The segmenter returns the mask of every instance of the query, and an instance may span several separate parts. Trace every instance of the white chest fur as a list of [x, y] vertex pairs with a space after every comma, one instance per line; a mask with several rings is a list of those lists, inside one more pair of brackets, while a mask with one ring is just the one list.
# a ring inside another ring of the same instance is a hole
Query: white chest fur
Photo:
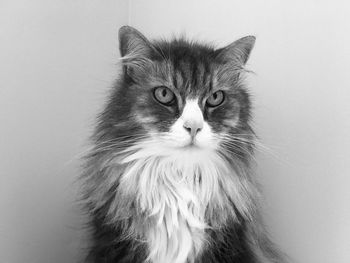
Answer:
[[145, 202], [145, 209], [149, 210], [151, 223], [145, 234], [147, 238], [149, 250], [149, 259], [154, 263], [172, 262], [173, 263], [184, 263], [188, 259], [190, 263], [200, 251], [203, 245], [205, 238], [204, 232], [205, 226], [204, 216], [205, 208], [198, 198], [196, 193], [194, 192], [190, 180], [197, 180], [191, 176], [181, 178], [175, 174], [169, 173], [158, 181], [157, 186], [159, 192], [157, 196], [150, 192], [147, 193], [142, 197], [147, 200], [154, 199], [149, 203]]
[[146, 215], [142, 229], [144, 237], [148, 244], [149, 250], [148, 261], [155, 263], [179, 263], [192, 262], [206, 244], [205, 228], [207, 227], [204, 214], [215, 206], [224, 207], [227, 202], [222, 191], [222, 175], [228, 173], [225, 164], [215, 153], [210, 151], [206, 152], [190, 150], [160, 150], [159, 147], [147, 147], [139, 149], [126, 157], [123, 162], [129, 164], [121, 179], [121, 190], [126, 191], [136, 192], [136, 203], [141, 213]]
[[135, 232], [148, 243], [148, 262], [157, 263], [180, 263], [193, 262], [195, 258], [207, 244], [205, 230], [208, 226], [213, 227], [222, 227], [228, 218], [235, 220], [236, 216], [235, 211], [232, 207], [232, 202], [235, 202], [235, 207], [242, 216], [249, 216], [251, 208], [249, 192], [249, 181], [236, 174], [229, 164], [214, 151], [192, 148], [184, 149], [168, 148], [161, 143], [145, 142], [129, 148], [124, 158], [119, 161], [127, 167], [119, 180], [120, 198], [134, 199], [138, 215], [142, 215], [135, 224]]

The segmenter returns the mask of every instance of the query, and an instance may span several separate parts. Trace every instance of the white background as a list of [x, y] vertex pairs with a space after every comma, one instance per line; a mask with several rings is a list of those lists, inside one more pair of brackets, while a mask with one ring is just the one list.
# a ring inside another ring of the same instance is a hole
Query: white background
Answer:
[[266, 215], [268, 225], [275, 241], [298, 263], [350, 263], [350, 138], [350, 73], [350, 6], [344, 1], [247, 1], [131, 0], [99, 1], [39, 0], [31, 1], [0, 1], [0, 263], [63, 263], [76, 262], [83, 239], [77, 227], [78, 217], [73, 201], [76, 194], [73, 182], [79, 171], [79, 161], [76, 157], [84, 150], [84, 145], [93, 125], [94, 117], [103, 104], [103, 99], [117, 73], [117, 28], [124, 24], [130, 24], [152, 38], [167, 37], [184, 32], [191, 38], [210, 41], [223, 46], [242, 36], [253, 34], [258, 37], [247, 67], [257, 73], [249, 76], [249, 84], [255, 103], [255, 127], [264, 144], [271, 148], [272, 153], [260, 153], [260, 179], [267, 200]]

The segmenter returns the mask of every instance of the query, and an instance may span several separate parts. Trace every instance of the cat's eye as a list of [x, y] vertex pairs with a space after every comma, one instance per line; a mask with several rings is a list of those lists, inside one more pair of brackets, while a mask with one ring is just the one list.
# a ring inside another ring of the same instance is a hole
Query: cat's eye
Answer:
[[210, 107], [216, 107], [223, 103], [224, 99], [224, 92], [222, 91], [217, 91], [214, 93], [207, 99], [206, 104]]
[[171, 90], [164, 86], [159, 86], [161, 87], [156, 87], [154, 90], [154, 96], [156, 100], [162, 104], [169, 106], [170, 105], [175, 101], [175, 96], [173, 92]]

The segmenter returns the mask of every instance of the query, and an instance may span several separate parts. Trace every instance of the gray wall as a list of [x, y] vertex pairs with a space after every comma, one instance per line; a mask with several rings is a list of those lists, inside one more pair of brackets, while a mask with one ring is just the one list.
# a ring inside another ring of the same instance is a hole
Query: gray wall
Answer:
[[77, 193], [71, 183], [79, 172], [79, 164], [77, 157], [85, 148], [86, 138], [90, 132], [95, 115], [103, 100], [106, 90], [111, 84], [117, 71], [116, 65], [118, 56], [117, 47], [117, 28], [127, 23], [127, 2], [122, 0], [89, 1], [85, 0], [36, 0], [30, 1], [0, 1], [0, 166], [0, 263], [63, 263], [76, 262], [80, 245], [81, 234], [78, 228], [78, 217], [73, 202]]
[[261, 182], [266, 196], [268, 225], [275, 239], [297, 263], [350, 263], [350, 178], [349, 158], [350, 78], [349, 70], [350, 52], [350, 19], [347, 14], [350, 6], [344, 1], [269, 1], [149, 0], [107, 0], [103, 1], [81, 0], [31, 0], [0, 1], [0, 244], [0, 263], [63, 263], [76, 262], [83, 237], [78, 227], [80, 219], [73, 201], [76, 197], [76, 188], [73, 182], [79, 171], [78, 155], [85, 150], [86, 139], [91, 130], [94, 118], [117, 71], [117, 28], [128, 22], [151, 37], [169, 36], [173, 33], [187, 32], [188, 36], [211, 41], [224, 45], [244, 35], [253, 34], [257, 36], [257, 42], [248, 65], [256, 74], [250, 76], [249, 80], [255, 103], [255, 126], [264, 144], [271, 148], [270, 153], [259, 153]]

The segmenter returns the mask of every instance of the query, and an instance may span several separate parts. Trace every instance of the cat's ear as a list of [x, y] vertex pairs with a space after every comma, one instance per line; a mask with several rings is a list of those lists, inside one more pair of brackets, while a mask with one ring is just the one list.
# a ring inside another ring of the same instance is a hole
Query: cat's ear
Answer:
[[256, 38], [253, 36], [247, 36], [242, 38], [241, 38], [232, 43], [225, 47], [219, 50], [218, 51], [220, 56], [224, 57], [224, 58], [232, 60], [237, 63], [237, 62], [241, 64], [241, 65], [245, 65], [247, 61], [254, 46]]
[[124, 72], [130, 77], [135, 80], [141, 79], [148, 74], [148, 68], [151, 64], [150, 58], [153, 47], [149, 40], [142, 34], [137, 30], [132, 27], [128, 26], [124, 26], [119, 29], [119, 46], [121, 57], [121, 61], [124, 66]]
[[119, 45], [120, 53], [122, 57], [148, 57], [152, 49], [152, 45], [144, 35], [134, 28], [129, 26], [124, 26], [119, 29]]

